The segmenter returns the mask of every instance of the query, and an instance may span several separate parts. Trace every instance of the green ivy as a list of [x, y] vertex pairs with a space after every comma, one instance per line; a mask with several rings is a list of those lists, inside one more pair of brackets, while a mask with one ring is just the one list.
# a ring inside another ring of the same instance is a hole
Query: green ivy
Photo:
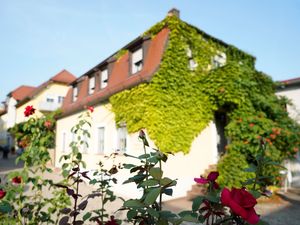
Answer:
[[[255, 58], [231, 45], [227, 45], [196, 28], [182, 21], [176, 17], [168, 17], [148, 30], [144, 35], [155, 36], [162, 28], [166, 27], [170, 30], [168, 43], [159, 68], [149, 83], [139, 85], [129, 90], [123, 91], [111, 97], [110, 101], [117, 123], [126, 122], [129, 133], [136, 132], [142, 128], [146, 128], [150, 137], [162, 152], [181, 152], [188, 153], [193, 141], [208, 125], [214, 118], [215, 111], [221, 110], [226, 113], [229, 121], [226, 130], [227, 136], [231, 141], [227, 149], [234, 149], [247, 159], [246, 154], [255, 154], [259, 141], [255, 138], [259, 135], [268, 138], [274, 129], [280, 130], [281, 134], [276, 134], [276, 138], [272, 142], [270, 154], [272, 159], [279, 161], [287, 157], [292, 157], [295, 150], [299, 145], [300, 130], [298, 125], [290, 119], [283, 106], [287, 99], [279, 99], [275, 94], [275, 84], [269, 76], [255, 70]], [[227, 55], [226, 65], [215, 69], [212, 66], [212, 58], [221, 51]], [[198, 65], [195, 70], [190, 70], [188, 66], [189, 62], [187, 51], [188, 47], [192, 52], [192, 57]], [[228, 163], [228, 160], [221, 160], [220, 164]], [[252, 122], [255, 126], [248, 127]], [[220, 165], [220, 169], [227, 167]]]

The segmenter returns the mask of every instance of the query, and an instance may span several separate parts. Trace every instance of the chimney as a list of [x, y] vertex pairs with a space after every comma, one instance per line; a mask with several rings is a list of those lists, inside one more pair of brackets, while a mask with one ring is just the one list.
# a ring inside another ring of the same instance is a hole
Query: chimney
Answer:
[[178, 9], [174, 8], [173, 8], [170, 10], [169, 11], [167, 15], [168, 16], [177, 16], [175, 17], [180, 18], [180, 11]]

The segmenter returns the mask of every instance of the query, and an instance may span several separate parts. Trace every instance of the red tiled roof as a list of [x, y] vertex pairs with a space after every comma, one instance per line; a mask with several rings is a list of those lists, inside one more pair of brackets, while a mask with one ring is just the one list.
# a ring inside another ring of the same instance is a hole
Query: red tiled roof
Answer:
[[17, 104], [17, 108], [18, 107], [24, 104], [30, 100], [36, 95], [45, 89], [49, 84], [54, 82], [56, 83], [60, 83], [68, 85], [73, 82], [76, 78], [75, 76], [66, 70], [63, 70], [57, 74], [49, 79], [49, 80], [43, 83], [37, 87], [26, 96], [26, 98], [24, 98]]
[[54, 81], [55, 82], [67, 84], [69, 84], [76, 80], [76, 77], [72, 74], [66, 70], [65, 69], [63, 70], [56, 75], [51, 78], [50, 80]]
[[143, 82], [148, 82], [158, 68], [160, 64], [163, 54], [168, 39], [169, 29], [164, 27], [152, 40], [146, 40], [150, 42], [144, 56], [144, 63], [143, 67], [141, 71], [135, 74], [131, 75], [129, 72], [129, 63], [130, 59], [128, 52], [120, 58], [112, 63], [112, 70], [109, 76], [107, 87], [101, 90], [100, 89], [98, 83], [100, 82], [96, 82], [95, 92], [91, 95], [88, 95], [88, 77], [86, 74], [78, 79], [78, 90], [79, 88], [78, 98], [74, 103], [72, 100], [72, 96], [73, 88], [70, 88], [66, 97], [65, 98], [62, 108], [63, 112], [62, 117], [66, 116], [81, 110], [88, 105], [94, 105], [108, 99], [112, 95], [123, 90], [128, 89], [137, 85]]
[[27, 97], [35, 88], [36, 87], [31, 86], [27, 86], [23, 85], [21, 86], [20, 86], [8, 94], [8, 96], [10, 96], [17, 100], [18, 101], [20, 101]]
[[296, 83], [300, 83], [300, 77], [296, 77], [298, 78], [294, 78], [286, 80], [280, 81], [281, 82], [287, 84], [291, 84], [289, 83], [293, 84]]

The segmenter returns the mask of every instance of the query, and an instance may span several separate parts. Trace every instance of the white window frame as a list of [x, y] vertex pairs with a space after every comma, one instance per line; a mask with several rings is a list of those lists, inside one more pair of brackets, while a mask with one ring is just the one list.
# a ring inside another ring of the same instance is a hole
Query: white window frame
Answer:
[[[52, 94], [48, 94], [46, 97], [46, 102], [49, 103], [54, 103], [55, 101], [55, 96]], [[49, 101], [48, 102], [48, 100], [49, 100]]]
[[94, 75], [90, 77], [89, 78], [89, 95], [93, 94], [95, 90], [95, 76]]
[[69, 142], [69, 147], [70, 151], [72, 151], [71, 144], [72, 142], [76, 142], [76, 134], [72, 132], [69, 133], [69, 139], [70, 137]]
[[62, 137], [61, 142], [61, 148], [62, 152], [65, 152], [63, 153], [67, 152], [67, 146], [68, 148], [67, 141], [67, 133], [64, 129], [64, 131], [62, 131], [62, 134], [61, 139]]
[[144, 56], [144, 52], [142, 47], [139, 48], [132, 52], [131, 57], [131, 73], [134, 74], [142, 70], [143, 68]]
[[73, 102], [75, 102], [77, 100], [78, 96], [78, 86], [74, 86], [73, 89]]
[[105, 89], [103, 88], [107, 87], [108, 81], [108, 70], [107, 68], [102, 70], [101, 69], [100, 77], [101, 75], [100, 80], [100, 89]]
[[58, 104], [59, 103], [63, 103], [64, 99], [64, 96], [58, 96], [57, 99]]
[[[103, 125], [100, 125], [96, 126], [96, 141], [95, 145], [96, 149], [95, 147], [96, 154], [103, 154], [105, 151], [106, 143], [105, 138], [106, 140], [106, 127]], [[102, 129], [103, 129], [103, 143], [102, 145], [103, 149], [100, 149], [100, 139], [99, 130]]]
[[[121, 151], [122, 152], [126, 152], [128, 147], [128, 134], [126, 124], [123, 124], [118, 127], [117, 128], [117, 150]], [[123, 144], [122, 142], [124, 139], [125, 136], [125, 141]], [[125, 130], [125, 135], [121, 132], [124, 132]]]
[[193, 71], [194, 70], [198, 67], [198, 65], [194, 59], [193, 56], [192, 50], [188, 47], [186, 50], [186, 53], [189, 60], [188, 68]]
[[227, 60], [226, 54], [222, 52], [218, 52], [213, 58], [212, 60], [212, 64], [214, 69], [221, 67], [225, 65]]

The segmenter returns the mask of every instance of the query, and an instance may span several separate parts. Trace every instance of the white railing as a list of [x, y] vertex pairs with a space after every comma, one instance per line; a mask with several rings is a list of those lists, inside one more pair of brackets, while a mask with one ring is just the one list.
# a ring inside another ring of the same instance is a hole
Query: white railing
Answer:
[[38, 109], [41, 111], [54, 111], [59, 108], [60, 108], [62, 104], [61, 103], [53, 102], [40, 102], [39, 105]]

